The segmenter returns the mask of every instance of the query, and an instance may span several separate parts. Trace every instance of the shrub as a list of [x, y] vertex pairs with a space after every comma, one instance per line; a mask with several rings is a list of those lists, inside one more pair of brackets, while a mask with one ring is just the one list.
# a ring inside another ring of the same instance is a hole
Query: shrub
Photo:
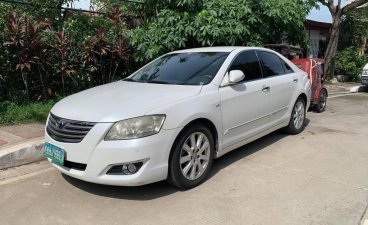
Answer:
[[351, 47], [343, 50], [337, 53], [335, 64], [336, 74], [345, 75], [347, 76], [349, 82], [350, 81], [359, 81], [364, 65], [368, 62], [368, 58], [366, 57], [362, 57], [358, 56], [358, 50], [355, 48]]
[[63, 24], [55, 25], [55, 19], [37, 18], [24, 14], [19, 14], [13, 11], [4, 20], [0, 19], [0, 101], [11, 101], [18, 104], [48, 100], [60, 95], [65, 96], [95, 86], [107, 83], [127, 76], [135, 64], [131, 62], [130, 50], [126, 40], [126, 27], [120, 8], [111, 8], [105, 15], [71, 15]]

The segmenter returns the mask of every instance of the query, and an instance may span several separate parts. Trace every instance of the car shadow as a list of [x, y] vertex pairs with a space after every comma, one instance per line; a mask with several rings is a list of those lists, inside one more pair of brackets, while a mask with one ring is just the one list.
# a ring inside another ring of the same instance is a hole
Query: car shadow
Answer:
[[[62, 173], [63, 178], [70, 184], [80, 189], [92, 194], [111, 198], [132, 200], [145, 201], [159, 198], [170, 195], [177, 192], [182, 192], [187, 190], [179, 189], [170, 185], [164, 181], [137, 187], [125, 187], [104, 185], [91, 183], [76, 179], [63, 174]], [[278, 130], [257, 140], [228, 153], [214, 161], [210, 174], [207, 180], [216, 175], [222, 169], [267, 147], [275, 143], [288, 136], [282, 130]], [[306, 127], [310, 123], [310, 119], [306, 119]]]
[[212, 166], [211, 173], [209, 177], [209, 179], [217, 174], [218, 172], [232, 164], [257, 152], [275, 143], [288, 136], [288, 135], [281, 131], [276, 131], [272, 133], [259, 139], [232, 151], [219, 158], [215, 160]]
[[97, 184], [87, 182], [70, 177], [64, 174], [62, 174], [65, 180], [72, 185], [80, 189], [95, 195], [112, 198], [121, 199], [134, 200], [143, 201], [156, 199], [165, 196], [172, 194], [181, 190], [168, 184], [167, 182], [163, 181], [150, 184], [142, 186], [134, 187], [126, 187]]
[[357, 91], [359, 92], [363, 92], [368, 93], [368, 85], [361, 85], [358, 89]]

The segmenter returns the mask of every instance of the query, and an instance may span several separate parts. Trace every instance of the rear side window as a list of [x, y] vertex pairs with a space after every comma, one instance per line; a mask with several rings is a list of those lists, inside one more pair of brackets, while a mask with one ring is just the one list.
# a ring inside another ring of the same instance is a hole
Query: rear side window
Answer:
[[302, 69], [302, 64], [294, 64], [300, 69]]
[[[285, 70], [284, 66], [285, 62], [281, 60], [278, 56], [272, 53], [268, 52], [259, 51], [258, 54], [259, 57], [262, 62], [264, 70], [264, 77], [268, 77], [282, 75], [286, 73]], [[289, 66], [290, 70], [292, 69]]]
[[262, 73], [258, 59], [257, 55], [256, 55], [255, 51], [246, 51], [241, 53], [235, 58], [235, 59], [230, 67], [229, 71], [234, 70], [240, 70], [244, 73], [245, 77], [242, 82], [260, 79], [262, 78]]
[[293, 69], [287, 64], [284, 60], [280, 59], [282, 63], [284, 66], [285, 74], [294, 73]]

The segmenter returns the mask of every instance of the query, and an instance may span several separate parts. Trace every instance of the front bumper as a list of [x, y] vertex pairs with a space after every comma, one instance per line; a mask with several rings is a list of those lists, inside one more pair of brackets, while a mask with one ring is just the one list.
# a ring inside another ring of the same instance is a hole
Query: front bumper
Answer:
[[[158, 134], [143, 138], [130, 140], [108, 141], [104, 141], [104, 137], [112, 125], [109, 123], [98, 123], [89, 132], [80, 143], [62, 143], [54, 140], [46, 132], [45, 141], [61, 148], [65, 149], [65, 160], [75, 163], [82, 164], [86, 164], [86, 170], [75, 169], [55, 164], [49, 159], [49, 160], [58, 170], [67, 175], [75, 178], [94, 183], [122, 186], [138, 186], [167, 179], [168, 171], [168, 162], [170, 151], [176, 137], [180, 131], [179, 129], [167, 130], [161, 130]], [[105, 173], [113, 166], [136, 161], [143, 161], [144, 163], [137, 173], [130, 175], [110, 175]]]
[[361, 84], [366, 85], [368, 85], [368, 76], [362, 76], [361, 79]]

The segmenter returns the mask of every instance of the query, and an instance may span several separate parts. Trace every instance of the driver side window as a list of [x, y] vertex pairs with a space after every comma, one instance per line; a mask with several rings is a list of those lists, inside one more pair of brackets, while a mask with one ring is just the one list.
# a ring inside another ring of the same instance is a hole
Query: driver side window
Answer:
[[260, 79], [262, 78], [262, 74], [259, 61], [255, 51], [246, 51], [241, 53], [235, 58], [235, 59], [231, 65], [229, 71], [234, 70], [240, 70], [244, 73], [245, 77], [241, 82], [243, 82], [255, 80]]

